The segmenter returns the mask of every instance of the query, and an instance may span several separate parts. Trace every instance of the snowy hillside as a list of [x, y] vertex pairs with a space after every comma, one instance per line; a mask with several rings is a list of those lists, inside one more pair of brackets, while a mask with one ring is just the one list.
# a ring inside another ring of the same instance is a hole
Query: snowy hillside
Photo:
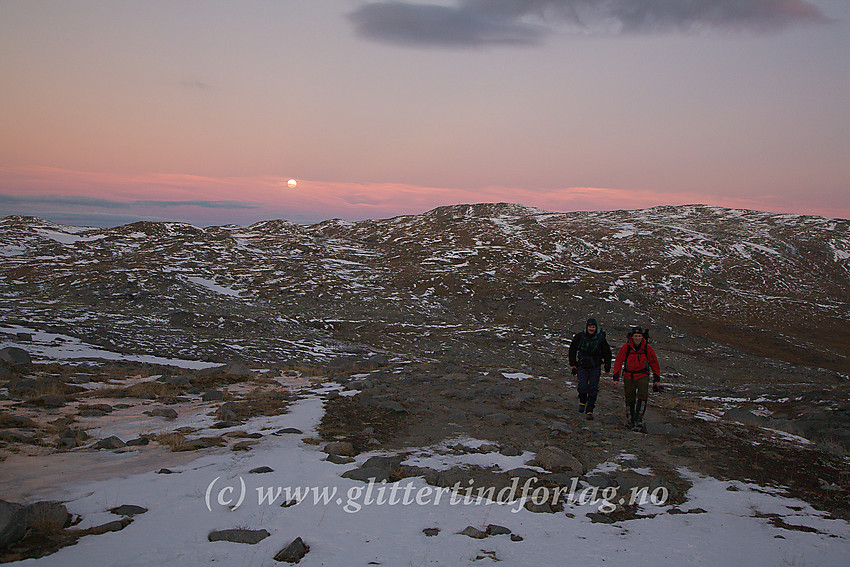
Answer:
[[444, 207], [419, 215], [356, 223], [333, 220], [306, 227], [282, 221], [201, 229], [186, 224], [141, 222], [112, 229], [66, 227], [31, 218], [7, 217], [0, 222], [0, 296], [7, 321], [82, 337], [96, 344], [138, 353], [216, 360], [321, 360], [357, 347], [479, 361], [492, 349], [497, 359], [517, 364], [542, 364], [562, 354], [555, 344], [561, 333], [576, 330], [588, 313], [599, 314], [618, 337], [636, 320], [656, 329], [658, 340], [685, 333], [763, 356], [848, 372], [850, 328], [850, 221], [694, 206], [662, 207], [638, 211], [551, 213], [518, 205], [481, 204]]

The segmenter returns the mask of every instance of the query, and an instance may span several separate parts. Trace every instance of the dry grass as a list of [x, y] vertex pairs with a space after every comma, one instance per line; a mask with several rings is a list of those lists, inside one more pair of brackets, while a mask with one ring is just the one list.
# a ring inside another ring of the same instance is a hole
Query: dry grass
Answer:
[[178, 452], [191, 450], [192, 446], [190, 442], [184, 434], [175, 432], [157, 435], [153, 439], [157, 442], [162, 445], [168, 446], [172, 452]]

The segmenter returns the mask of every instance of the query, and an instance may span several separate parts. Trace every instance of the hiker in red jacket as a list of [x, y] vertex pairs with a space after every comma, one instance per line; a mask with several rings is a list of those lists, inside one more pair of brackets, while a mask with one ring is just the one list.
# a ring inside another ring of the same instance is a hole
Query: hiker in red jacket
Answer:
[[613, 381], [618, 381], [622, 372], [624, 385], [625, 401], [628, 411], [628, 426], [634, 430], [645, 431], [643, 420], [648, 398], [650, 375], [653, 375], [653, 391], [659, 391], [660, 375], [660, 366], [654, 350], [648, 343], [648, 332], [636, 326], [627, 335], [628, 339], [625, 345], [620, 348], [613, 367]]

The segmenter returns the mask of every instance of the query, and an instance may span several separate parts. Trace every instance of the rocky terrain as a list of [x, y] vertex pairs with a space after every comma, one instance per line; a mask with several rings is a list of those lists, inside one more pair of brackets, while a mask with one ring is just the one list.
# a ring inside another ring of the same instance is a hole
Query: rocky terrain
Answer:
[[[690, 206], [600, 213], [550, 213], [513, 204], [447, 206], [421, 215], [352, 223], [335, 220], [305, 227], [280, 221], [203, 229], [175, 223], [138, 223], [112, 229], [69, 228], [30, 218], [8, 217], [0, 221], [0, 359], [0, 500], [12, 502], [0, 511], [13, 535], [0, 560], [44, 556], [91, 535], [130, 529], [139, 510], [123, 515], [101, 508], [87, 516], [37, 502], [55, 499], [72, 480], [61, 471], [77, 470], [89, 481], [122, 474], [176, 470], [206, 455], [258, 454], [282, 435], [296, 436], [299, 446], [321, 452], [345, 482], [418, 480], [429, 486], [510, 486], [511, 479], [536, 477], [534, 487], [565, 487], [576, 477], [584, 487], [613, 487], [623, 497], [634, 487], [663, 488], [669, 497], [662, 509], [627, 504], [586, 514], [594, 523], [619, 525], [671, 515], [704, 513], [690, 505], [695, 473], [730, 483], [752, 483], [800, 499], [828, 518], [850, 521], [850, 395], [850, 330], [850, 221]], [[590, 315], [599, 319], [615, 349], [634, 322], [647, 326], [661, 360], [664, 391], [652, 396], [646, 435], [624, 429], [621, 386], [604, 377], [595, 422], [577, 414], [573, 379], [565, 370], [568, 341]], [[798, 533], [848, 540], [846, 524], [836, 534], [781, 514], [752, 512], [783, 537]], [[279, 428], [293, 406], [315, 397], [323, 409], [313, 431]], [[315, 541], [295, 533], [284, 538], [300, 558], [323, 553]], [[529, 512], [574, 517], [579, 512], [562, 502], [524, 505]], [[246, 528], [209, 537], [263, 541], [266, 535]], [[485, 524], [464, 535], [491, 541]], [[482, 562], [510, 552], [479, 549]]]

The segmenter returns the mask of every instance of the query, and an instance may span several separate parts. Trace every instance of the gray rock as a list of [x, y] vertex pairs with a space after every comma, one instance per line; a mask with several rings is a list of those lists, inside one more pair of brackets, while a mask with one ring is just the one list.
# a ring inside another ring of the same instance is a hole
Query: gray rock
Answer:
[[18, 541], [24, 537], [27, 528], [25, 507], [19, 504], [0, 500], [0, 549], [1, 549]]
[[477, 539], [482, 539], [486, 538], [488, 534], [472, 526], [468, 526], [461, 531], [462, 532], [457, 532], [461, 535], [465, 535], [472, 538]]
[[500, 426], [506, 425], [512, 421], [510, 417], [506, 414], [502, 413], [493, 413], [485, 416], [484, 419], [489, 423]]
[[382, 401], [379, 405], [379, 408], [398, 413], [409, 413], [407, 409], [403, 407], [401, 403], [391, 400]]
[[6, 383], [6, 387], [10, 395], [21, 397], [31, 396], [37, 393], [38, 384], [35, 380], [29, 379], [23, 379], [21, 380], [14, 380]]
[[437, 528], [425, 528], [424, 530], [423, 528], [423, 533], [428, 537], [433, 537], [438, 535], [441, 529]]
[[274, 469], [271, 468], [267, 466], [261, 466], [263, 467], [259, 467], [249, 470], [249, 474], [262, 474], [274, 472]]
[[156, 408], [149, 411], [142, 412], [146, 415], [154, 417], [164, 417], [168, 419], [176, 419], [178, 416], [177, 412], [173, 409], [169, 408]]
[[234, 376], [247, 377], [252, 375], [251, 370], [242, 362], [235, 361], [226, 366], [224, 370], [225, 373]]
[[353, 457], [342, 456], [334, 454], [329, 454], [326, 460], [334, 464], [349, 464], [356, 461]]
[[28, 352], [23, 349], [16, 347], [7, 347], [0, 349], [0, 360], [14, 366], [25, 366], [31, 364], [32, 360]]
[[721, 417], [721, 419], [738, 422], [751, 425], [762, 425], [766, 424], [768, 420], [765, 418], [754, 414], [748, 410], [741, 408], [733, 408], [724, 413]]
[[25, 507], [26, 521], [28, 528], [44, 533], [52, 533], [61, 530], [70, 525], [72, 517], [64, 505], [58, 502], [43, 501], [36, 502]]
[[31, 418], [24, 416], [2, 413], [0, 416], [0, 426], [16, 428], [36, 428], [36, 423]]
[[218, 401], [223, 399], [224, 395], [223, 391], [217, 390], [210, 390], [202, 393], [202, 401]]
[[274, 560], [281, 562], [298, 563], [309, 552], [310, 547], [304, 543], [300, 537], [299, 537], [294, 540], [286, 547], [279, 552], [274, 556]]
[[340, 441], [342, 442], [333, 442], [326, 444], [323, 450], [326, 453], [333, 455], [352, 457], [357, 454], [352, 444], [349, 442]]
[[140, 437], [126, 442], [126, 446], [145, 446], [150, 443], [150, 439], [144, 436], [140, 436]]
[[123, 530], [126, 527], [133, 521], [131, 517], [125, 517], [119, 520], [115, 520], [92, 528], [89, 528], [88, 533], [92, 535], [100, 535], [111, 532], [115, 532]]
[[303, 431], [299, 429], [290, 427], [288, 428], [284, 428], [279, 430], [274, 433], [276, 435], [292, 434], [296, 434], [298, 435], [303, 434]]
[[249, 544], [253, 545], [258, 543], [270, 535], [268, 531], [264, 529], [257, 530], [241, 529], [237, 528], [210, 532], [207, 539], [211, 542], [220, 541], [225, 541], [235, 543]]
[[585, 470], [583, 464], [574, 457], [559, 447], [551, 446], [546, 446], [530, 461], [527, 464], [541, 467], [553, 473], [564, 473], [578, 475], [584, 474]]
[[489, 524], [486, 529], [487, 535], [508, 535], [512, 533], [512, 531], [505, 527], [493, 524]]
[[547, 429], [558, 432], [565, 433], [572, 433], [572, 428], [567, 424], [563, 422], [559, 421], [552, 421], [547, 428]]
[[110, 512], [117, 515], [126, 516], [132, 516], [141, 514], [146, 513], [148, 509], [140, 506], [134, 505], [125, 504], [120, 506], [109, 509], [109, 513]]
[[116, 436], [110, 436], [95, 443], [92, 447], [94, 449], [116, 449], [121, 448], [127, 446], [121, 439]]
[[191, 387], [192, 384], [188, 378], [184, 376], [170, 376], [164, 379], [164, 383], [180, 387]]

